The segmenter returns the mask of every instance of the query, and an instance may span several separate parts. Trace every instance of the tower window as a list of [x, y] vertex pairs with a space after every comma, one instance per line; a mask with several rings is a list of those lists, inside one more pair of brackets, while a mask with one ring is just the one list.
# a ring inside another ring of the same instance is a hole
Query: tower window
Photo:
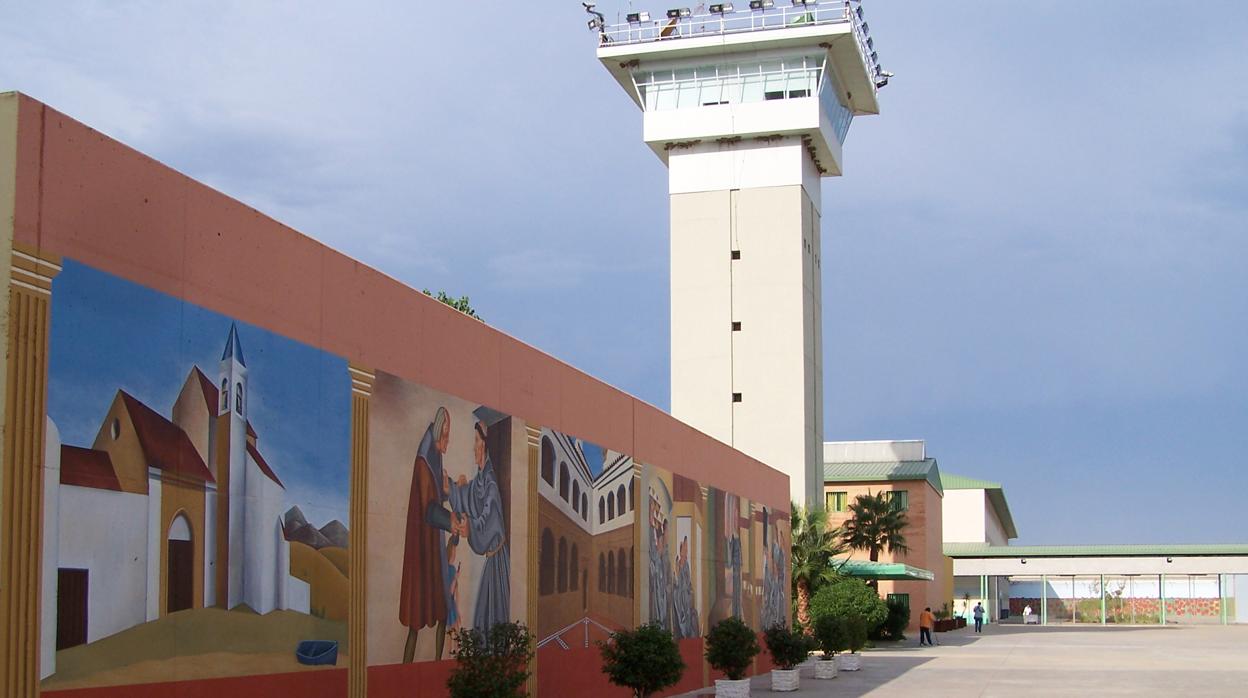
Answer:
[[244, 409], [243, 402], [243, 387], [240, 381], [236, 386], [235, 409], [240, 415], [243, 414]]
[[731, 260], [741, 260], [741, 254], [739, 250], [731, 250]]
[[228, 381], [228, 378], [223, 378], [221, 383], [220, 396], [220, 410], [223, 412], [230, 410], [230, 393]]
[[113, 418], [110, 428], [111, 437], [115, 440], [119, 438], [120, 432], [120, 422], [118, 418]]
[[738, 392], [734, 392], [732, 395], [732, 403], [738, 403], [742, 402], [742, 393]]
[[732, 331], [740, 331], [742, 328], [742, 323], [739, 321], [733, 321], [731, 324]]

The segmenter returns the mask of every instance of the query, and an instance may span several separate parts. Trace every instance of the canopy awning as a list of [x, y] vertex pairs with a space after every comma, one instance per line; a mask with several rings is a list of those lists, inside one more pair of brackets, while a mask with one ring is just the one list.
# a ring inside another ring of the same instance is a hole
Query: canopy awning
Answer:
[[840, 574], [856, 578], [874, 580], [903, 581], [934, 581], [934, 573], [928, 570], [900, 563], [875, 562], [863, 560], [835, 560], [833, 564], [837, 567]]

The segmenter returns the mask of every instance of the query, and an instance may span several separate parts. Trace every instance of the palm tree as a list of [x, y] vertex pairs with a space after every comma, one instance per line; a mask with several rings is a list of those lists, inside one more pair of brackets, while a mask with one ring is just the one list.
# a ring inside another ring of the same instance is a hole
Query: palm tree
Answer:
[[821, 508], [808, 509], [791, 503], [791, 527], [792, 543], [791, 550], [793, 593], [796, 600], [797, 623], [809, 631], [811, 626], [809, 604], [815, 590], [824, 583], [836, 579], [837, 571], [833, 562], [835, 557], [844, 553], [847, 548], [842, 544], [840, 529], [829, 529], [827, 512]]
[[[904, 511], [895, 507], [891, 495], [885, 491], [875, 494], [858, 495], [849, 506], [851, 516], [842, 527], [841, 538], [844, 545], [852, 549], [867, 551], [871, 562], [878, 561], [880, 552], [908, 553], [904, 531], [908, 524], [908, 517]], [[878, 579], [868, 583], [878, 590]]]

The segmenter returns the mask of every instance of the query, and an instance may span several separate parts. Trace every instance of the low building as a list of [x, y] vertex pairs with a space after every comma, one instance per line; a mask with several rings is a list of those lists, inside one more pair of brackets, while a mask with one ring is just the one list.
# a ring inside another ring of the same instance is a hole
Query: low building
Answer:
[[830, 525], [839, 526], [851, 517], [849, 506], [857, 496], [886, 492], [896, 508], [907, 511], [908, 525], [904, 533], [908, 550], [904, 552], [881, 551], [873, 562], [867, 551], [851, 550], [848, 565], [856, 576], [878, 580], [879, 593], [886, 598], [907, 604], [912, 609], [911, 628], [917, 628], [919, 611], [927, 606], [939, 611], [953, 596], [952, 570], [943, 553], [944, 490], [937, 460], [927, 457], [924, 441], [858, 441], [824, 443], [824, 492]]

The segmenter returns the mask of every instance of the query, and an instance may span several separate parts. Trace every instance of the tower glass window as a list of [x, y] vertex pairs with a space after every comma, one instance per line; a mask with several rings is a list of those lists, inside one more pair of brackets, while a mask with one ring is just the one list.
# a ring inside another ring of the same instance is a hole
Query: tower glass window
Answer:
[[[800, 98], [814, 96], [822, 84], [825, 56], [813, 54], [711, 65], [633, 71], [633, 78], [637, 93], [646, 111], [656, 111], [718, 105], [760, 102], [768, 100]], [[831, 98], [839, 106], [837, 91], [831, 91]], [[825, 102], [825, 108], [832, 105]]]
[[896, 490], [888, 493], [888, 497], [895, 511], [909, 510], [908, 495], [908, 490]]

